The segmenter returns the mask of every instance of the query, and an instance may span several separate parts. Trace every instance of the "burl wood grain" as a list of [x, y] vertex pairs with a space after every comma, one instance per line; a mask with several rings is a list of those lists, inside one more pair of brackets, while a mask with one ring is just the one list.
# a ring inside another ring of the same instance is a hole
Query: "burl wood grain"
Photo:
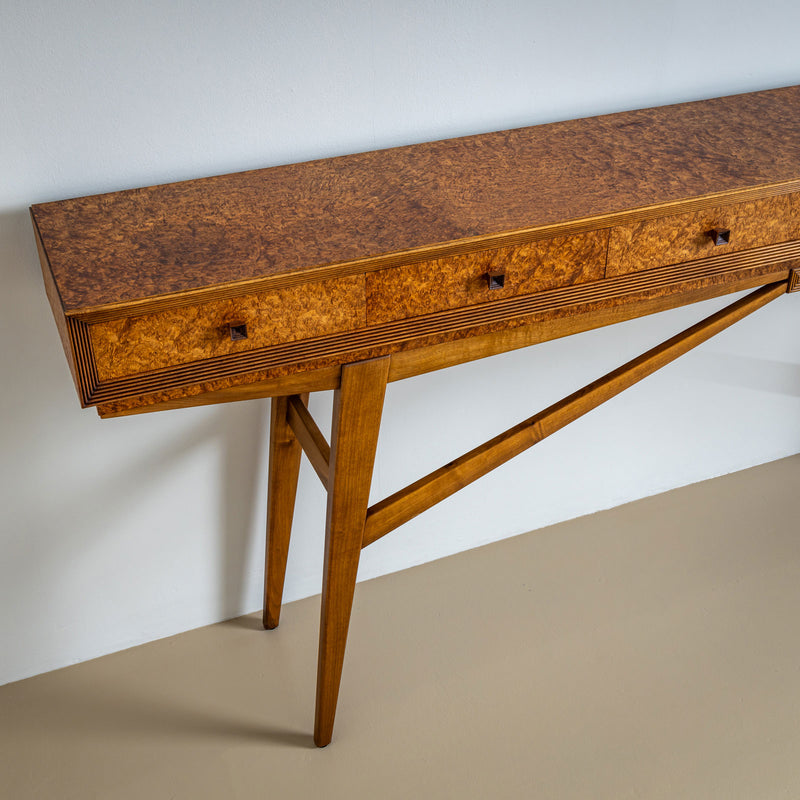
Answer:
[[[338, 349], [327, 345], [316, 350], [306, 349], [292, 361], [277, 357], [271, 362], [265, 360], [248, 371], [172, 385], [159, 377], [151, 382], [149, 389], [141, 383], [126, 398], [115, 389], [109, 394], [95, 397], [101, 417], [135, 413], [141, 408], [180, 407], [204, 403], [204, 396], [216, 397], [219, 402], [298, 391], [329, 389], [338, 385], [338, 366], [352, 361], [392, 354], [391, 380], [398, 380], [456, 364], [683, 305], [778, 281], [789, 281], [790, 264], [763, 263], [725, 273], [698, 270], [685, 279], [678, 277], [658, 279], [658, 270], [643, 284], [638, 274], [566, 290], [554, 290], [555, 298], [542, 297], [540, 304], [532, 298], [510, 298], [506, 303], [518, 303], [520, 307], [489, 317], [478, 308], [450, 328], [430, 318], [393, 324], [410, 326], [405, 335], [395, 330], [393, 339], [366, 331], [359, 337], [346, 339]], [[500, 303], [488, 306], [499, 311]], [[591, 286], [594, 291], [587, 293], [582, 290]]]
[[[800, 194], [795, 193], [725, 206], [719, 206], [692, 213], [672, 215], [616, 227], [612, 230], [609, 242], [607, 276], [615, 275], [698, 259], [703, 257], [741, 251], [756, 247], [800, 238]], [[707, 232], [716, 229], [730, 230], [729, 244], [715, 245]]]
[[[542, 292], [503, 299], [496, 302], [449, 310], [346, 332], [225, 355], [98, 383], [96, 375], [88, 379], [85, 402], [104, 404], [112, 400], [197, 384], [210, 391], [209, 381], [225, 381], [218, 386], [229, 387], [235, 382], [248, 383], [253, 375], [288, 376], [303, 370], [341, 364], [362, 358], [425, 346], [435, 337], [442, 335], [445, 342], [453, 332], [475, 332], [518, 325], [522, 321], [541, 323], [543, 312], [558, 311], [568, 314], [584, 314], [586, 304], [603, 305], [620, 299], [631, 302], [644, 301], [658, 293], [680, 291], [695, 285], [720, 288], [747, 276], [771, 275], [775, 281], [787, 276], [800, 255], [800, 242], [795, 241], [744, 252], [702, 259], [679, 266], [670, 266]], [[91, 365], [91, 352], [85, 352], [78, 362]], [[86, 323], [75, 323], [79, 328], [88, 329]], [[72, 337], [81, 342], [89, 336]]]
[[797, 121], [800, 117], [800, 86], [500, 132], [38, 205], [32, 208], [65, 310], [70, 313], [216, 286], [316, 270], [357, 260], [368, 270], [387, 255], [429, 248], [442, 251], [422, 253], [421, 260], [490, 246], [481, 240], [646, 207], [799, 180], [800, 166]]
[[[373, 324], [503, 299], [508, 297], [601, 279], [604, 275], [608, 231], [594, 232], [533, 242], [526, 244], [431, 260], [413, 265], [371, 272], [366, 275], [367, 323]], [[487, 278], [488, 272], [502, 272], [505, 276], [504, 286], [499, 289], [489, 289]]]
[[[265, 292], [249, 296], [179, 308], [167, 311], [91, 325], [89, 330], [99, 379], [104, 381], [167, 367], [314, 337], [364, 327], [364, 276], [351, 276]], [[248, 339], [232, 341], [229, 334], [230, 324], [243, 322], [247, 324]]]

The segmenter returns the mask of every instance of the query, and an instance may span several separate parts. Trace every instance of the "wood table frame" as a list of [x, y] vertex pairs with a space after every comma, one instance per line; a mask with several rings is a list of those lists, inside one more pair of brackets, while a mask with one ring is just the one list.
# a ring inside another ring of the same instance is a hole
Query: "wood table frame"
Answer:
[[[601, 117], [32, 206], [31, 210], [45, 285], [81, 402], [108, 417], [255, 398], [272, 398], [269, 450], [268, 507], [263, 625], [278, 626], [301, 454], [305, 453], [328, 494], [314, 737], [319, 747], [331, 741], [360, 552], [373, 542], [779, 296], [800, 290], [800, 86]], [[386, 387], [389, 382], [746, 289], [748, 293], [715, 314], [370, 507], [369, 494]], [[308, 394], [334, 390], [331, 442], [327, 442], [308, 410]]]
[[643, 379], [680, 356], [787, 292], [788, 280], [764, 286], [608, 374], [372, 506], [368, 506], [370, 485], [391, 356], [348, 364], [342, 368], [340, 385], [334, 392], [331, 446], [327, 443], [307, 409], [308, 393], [273, 398], [270, 430], [267, 541], [263, 619], [265, 629], [278, 627], [301, 453], [303, 450], [328, 493], [318, 663], [314, 741], [320, 748], [331, 742], [360, 551], [386, 534]]

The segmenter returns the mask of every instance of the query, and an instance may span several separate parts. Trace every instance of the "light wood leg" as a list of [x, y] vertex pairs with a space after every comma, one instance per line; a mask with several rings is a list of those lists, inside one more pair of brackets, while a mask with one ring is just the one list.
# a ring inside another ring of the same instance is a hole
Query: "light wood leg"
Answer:
[[389, 365], [389, 357], [361, 362], [343, 367], [341, 385], [334, 395], [330, 473], [326, 525], [326, 535], [319, 646], [314, 741], [321, 748], [331, 741], [358, 565], [366, 516], [372, 474]]
[[[262, 623], [267, 630], [278, 626], [279, 622], [285, 575], [302, 448], [289, 425], [287, 412], [288, 397], [274, 397], [271, 402], [267, 520], [267, 537], [263, 612]], [[308, 394], [301, 395], [302, 402], [307, 404]]]

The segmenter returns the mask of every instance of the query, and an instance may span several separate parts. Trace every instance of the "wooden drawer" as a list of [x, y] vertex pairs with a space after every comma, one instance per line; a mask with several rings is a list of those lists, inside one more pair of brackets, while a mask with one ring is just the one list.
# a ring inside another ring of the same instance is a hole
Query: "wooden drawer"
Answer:
[[[607, 276], [619, 275], [651, 268], [669, 265], [725, 253], [729, 253], [800, 238], [800, 194], [789, 194], [642, 221], [616, 227], [611, 232], [609, 243]], [[729, 243], [715, 244], [710, 232], [726, 230], [730, 232]]]
[[[89, 332], [98, 377], [101, 382], [139, 373], [299, 340], [364, 327], [364, 275], [346, 277], [287, 287], [259, 293], [93, 324]], [[247, 325], [247, 338], [235, 341], [231, 340], [230, 325], [240, 323]]]
[[[367, 320], [370, 325], [498, 300], [504, 298], [601, 279], [604, 275], [608, 232], [602, 230], [425, 261], [416, 264], [370, 272], [366, 277]], [[488, 273], [504, 273], [504, 287], [489, 289]]]

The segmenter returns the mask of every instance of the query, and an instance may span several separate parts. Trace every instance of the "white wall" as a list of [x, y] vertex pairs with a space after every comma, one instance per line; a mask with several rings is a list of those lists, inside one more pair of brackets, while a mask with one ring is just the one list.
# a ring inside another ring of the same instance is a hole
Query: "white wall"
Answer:
[[[645, 3], [640, 0], [536, 2], [358, 2], [351, 0], [157, 2], [4, 0], [0, 28], [0, 502], [0, 682], [6, 682], [259, 608], [262, 574], [267, 400], [105, 421], [79, 407], [41, 283], [26, 207], [35, 202], [587, 115], [791, 84], [800, 80], [796, 35], [800, 6], [793, 0]], [[361, 577], [369, 577], [663, 490], [800, 451], [800, 298], [784, 298], [364, 552]], [[714, 301], [389, 386], [376, 472], [374, 498], [385, 495], [725, 304]], [[313, 473], [304, 465], [286, 587], [288, 601], [319, 592], [324, 499]], [[328, 417], [331, 396], [313, 398], [313, 410]]]

